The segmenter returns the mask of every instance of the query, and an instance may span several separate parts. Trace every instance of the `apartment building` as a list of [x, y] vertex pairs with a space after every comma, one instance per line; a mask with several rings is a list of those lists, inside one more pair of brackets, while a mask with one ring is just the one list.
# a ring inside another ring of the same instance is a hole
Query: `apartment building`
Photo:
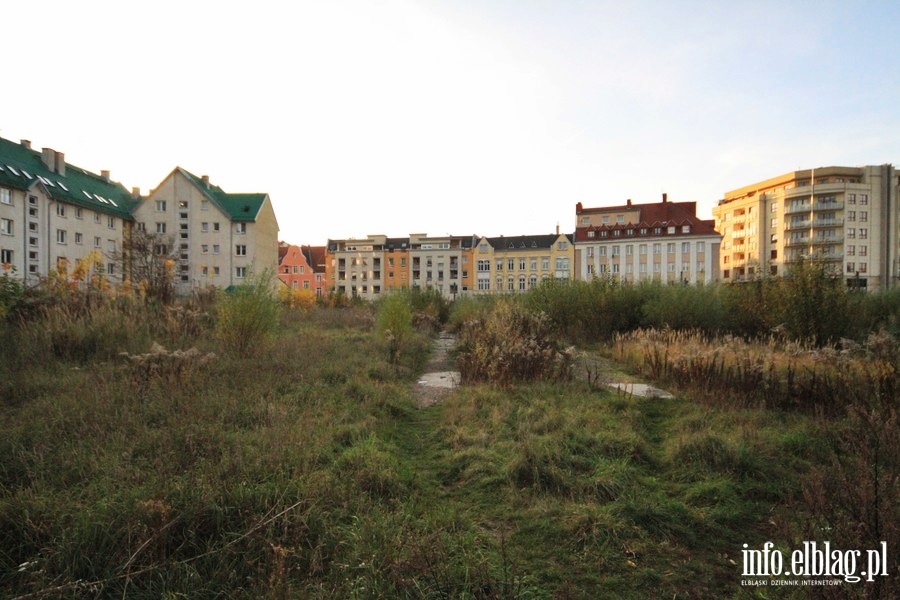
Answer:
[[435, 289], [449, 299], [468, 292], [467, 282], [470, 278], [471, 250], [476, 240], [475, 236], [432, 236], [422, 233], [403, 238], [389, 238], [384, 235], [372, 235], [359, 239], [329, 240], [327, 245], [326, 276], [329, 288], [334, 292], [367, 299], [376, 299], [385, 290], [406, 288]]
[[180, 294], [186, 294], [195, 289], [213, 286], [226, 288], [244, 283], [251, 275], [265, 272], [278, 273], [278, 224], [268, 195], [264, 193], [226, 193], [218, 186], [211, 184], [208, 175], [199, 177], [177, 166], [140, 204], [134, 212], [137, 229], [158, 236], [160, 251], [172, 256], [175, 261], [176, 290]]
[[713, 221], [698, 219], [696, 212], [696, 202], [669, 202], [665, 193], [659, 203], [634, 204], [629, 199], [625, 205], [591, 208], [585, 208], [580, 202], [576, 204], [575, 261], [575, 279], [587, 280], [602, 276], [629, 282], [656, 280], [669, 283], [708, 283], [719, 280], [719, 249], [721, 237], [715, 230]]
[[314, 292], [317, 297], [323, 297], [326, 293], [326, 246], [320, 246], [302, 245], [300, 248], [308, 264], [312, 270], [312, 278], [311, 285]]
[[560, 234], [558, 230], [555, 234], [488, 237], [479, 238], [473, 252], [474, 264], [474, 292], [481, 294], [498, 294], [526, 292], [536, 286], [541, 280], [550, 278], [563, 279], [571, 279], [573, 275], [574, 250], [573, 237], [569, 234]]
[[121, 282], [123, 278], [122, 247], [133, 221], [131, 211], [138, 203], [138, 191], [128, 192], [121, 184], [111, 181], [108, 170], [97, 174], [67, 163], [63, 153], [45, 147], [38, 153], [27, 139], [17, 143], [0, 138], [0, 262], [5, 270], [31, 284], [36, 283], [52, 271], [64, 276], [70, 273], [78, 262], [83, 260], [91, 265], [87, 277], [101, 276], [113, 282]]
[[324, 272], [316, 272], [317, 261], [321, 261], [321, 268], [324, 269], [324, 247], [298, 246], [283, 242], [279, 242], [279, 255], [278, 278], [287, 286], [296, 290], [307, 290], [319, 297], [323, 295], [325, 284]]
[[463, 282], [469, 278], [471, 255], [470, 251], [475, 242], [475, 236], [434, 236], [430, 237], [425, 234], [411, 234], [409, 238], [409, 257], [411, 262], [409, 286], [424, 289], [435, 289], [445, 297], [453, 299], [459, 295], [468, 292], [468, 286]]
[[333, 293], [373, 300], [380, 296], [384, 287], [383, 265], [388, 237], [381, 234], [374, 234], [361, 239], [329, 240], [326, 247], [326, 287]]
[[888, 164], [877, 166], [851, 167], [828, 167], [796, 171], [729, 191], [713, 210], [716, 228], [723, 236], [721, 258], [722, 280], [735, 282], [754, 278], [762, 274], [780, 276], [788, 273], [792, 265], [808, 259], [824, 262], [845, 278], [849, 286], [876, 289], [896, 284], [900, 270], [900, 225], [898, 221], [900, 197], [900, 181], [896, 170]]

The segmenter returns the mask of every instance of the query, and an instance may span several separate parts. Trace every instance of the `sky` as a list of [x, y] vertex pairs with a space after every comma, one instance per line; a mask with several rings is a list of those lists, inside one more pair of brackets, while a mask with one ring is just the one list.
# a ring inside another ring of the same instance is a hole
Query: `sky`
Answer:
[[268, 192], [285, 242], [321, 245], [328, 240], [372, 235], [516, 235], [574, 231], [576, 202], [588, 207], [655, 202], [666, 192], [670, 201], [697, 201], [700, 218], [711, 218], [712, 207], [727, 191], [798, 169], [900, 162], [900, 3], [893, 1], [712, 1], [440, 0], [204, 1], [49, 0], [11, 3], [0, 11], [4, 25], [3, 92], [0, 96], [0, 137], [65, 152], [67, 162], [91, 171], [110, 170], [113, 179], [147, 193], [179, 165], [228, 192]]

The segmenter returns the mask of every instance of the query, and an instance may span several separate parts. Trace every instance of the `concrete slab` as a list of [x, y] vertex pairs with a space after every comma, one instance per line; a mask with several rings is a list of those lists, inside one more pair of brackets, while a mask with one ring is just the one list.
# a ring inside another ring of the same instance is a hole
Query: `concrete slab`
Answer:
[[637, 383], [610, 383], [608, 386], [625, 394], [633, 396], [653, 398], [670, 399], [675, 398], [672, 394], [666, 391], [647, 384]]
[[444, 371], [440, 372], [432, 372], [421, 375], [417, 385], [428, 387], [432, 387], [450, 389], [457, 387], [460, 381], [460, 373], [457, 371]]

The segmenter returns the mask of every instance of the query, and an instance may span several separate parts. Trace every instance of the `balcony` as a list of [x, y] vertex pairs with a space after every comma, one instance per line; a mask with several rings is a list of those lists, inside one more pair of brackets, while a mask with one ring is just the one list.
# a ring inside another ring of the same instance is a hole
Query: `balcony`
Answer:
[[785, 230], [809, 229], [812, 223], [812, 221], [808, 219], [798, 220], [796, 221], [792, 220], [785, 223]]
[[822, 228], [843, 227], [843, 222], [835, 220], [817, 220], [813, 222], [813, 227], [818, 228]]
[[811, 210], [811, 206], [808, 204], [803, 204], [799, 205], [789, 205], [785, 207], [785, 215], [795, 214], [802, 213], [809, 213]]
[[820, 238], [816, 237], [812, 239], [812, 246], [826, 245], [839, 244], [843, 244], [843, 237], [824, 237]]

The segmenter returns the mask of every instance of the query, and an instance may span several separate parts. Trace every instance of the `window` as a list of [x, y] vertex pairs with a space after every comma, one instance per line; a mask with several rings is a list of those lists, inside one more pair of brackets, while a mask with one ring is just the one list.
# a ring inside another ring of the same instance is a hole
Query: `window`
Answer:
[[661, 254], [661, 244], [659, 243], [654, 243], [653, 246], [653, 255], [657, 255]]
[[696, 250], [698, 254], [701, 253], [705, 252], [705, 242], [701, 241], [697, 241], [699, 242], [696, 242]]
[[[110, 239], [108, 240], [107, 251], [111, 253], [117, 252], [116, 251], [116, 240]], [[76, 236], [77, 238], [77, 233]]]
[[67, 230], [57, 229], [56, 234], [56, 240], [58, 244], [67, 244]]
[[867, 256], [867, 246], [860, 246], [859, 249], [859, 256]]
[[620, 254], [620, 248], [618, 245], [614, 245], [611, 249], [611, 255], [614, 256], [619, 256]]
[[853, 245], [847, 245], [846, 248], [846, 252], [847, 256], [855, 256], [856, 252], [856, 247]]
[[647, 253], [647, 244], [640, 244], [639, 247], [639, 254], [642, 255], [646, 255]]
[[772, 202], [770, 209], [770, 210], [772, 213], [776, 213], [778, 209], [778, 202]]
[[167, 233], [166, 232], [166, 223], [162, 222], [157, 222], [156, 225], [156, 233], [161, 234]]
[[848, 194], [848, 204], [853, 205], [857, 204], [856, 203], [856, 194]]
[[855, 239], [856, 237], [856, 229], [854, 228], [847, 228], [845, 232], [848, 239]]
[[247, 249], [246, 245], [238, 244], [240, 245], [236, 245], [235, 250], [235, 254], [238, 256], [246, 256], [247, 254]]
[[[867, 205], [868, 203], [868, 195], [866, 194], [860, 194], [859, 197], [859, 204], [862, 205]], [[862, 268], [861, 271], [862, 273]]]
[[601, 222], [604, 224], [609, 224], [610, 222], [610, 217], [608, 216], [602, 216], [601, 218]]
[[236, 233], [239, 234], [246, 234], [247, 228], [247, 227], [246, 223], [237, 223], [236, 226]]
[[218, 244], [214, 244], [213, 247], [213, 253], [215, 254], [219, 254], [220, 252], [220, 245]]
[[595, 236], [595, 231], [592, 230], [587, 232], [587, 237], [590, 238], [594, 238]]
[[209, 201], [204, 199], [205, 200], [201, 200], [201, 210], [204, 211], [208, 211], [209, 207]]
[[13, 235], [13, 229], [14, 223], [12, 219], [0, 219], [0, 233], [7, 235]]
[[562, 242], [558, 242], [557, 247], [558, 250], [563, 250], [561, 251], [567, 250], [568, 246], [568, 243], [564, 241], [560, 241]]
[[108, 228], [113, 229], [115, 229], [115, 225], [116, 221], [115, 217], [110, 216], [108, 217], [107, 218], [107, 222]]
[[239, 266], [235, 268], [235, 277], [239, 279], [245, 278], [246, 277], [247, 267], [243, 266]]
[[856, 219], [856, 211], [850, 209], [847, 213], [847, 221], [855, 221]]
[[524, 258], [520, 258], [519, 261], [519, 270], [523, 270], [523, 272], [526, 268], [526, 259]]
[[866, 228], [860, 228], [858, 229], [859, 239], [867, 239], [867, 235], [868, 229]]
[[115, 271], [116, 267], [115, 263], [111, 262], [107, 262], [107, 274], [111, 276], [115, 275]]
[[690, 233], [691, 229], [691, 226], [689, 225], [683, 225], [682, 228], [682, 233]]
[[201, 231], [204, 232], [204, 233], [209, 231], [209, 223], [207, 222], [202, 222], [201, 225]]
[[867, 271], [867, 263], [863, 262], [858, 264], [858, 269], [859, 273], [866, 273]]
[[675, 243], [667, 243], [667, 254], [674, 254], [675, 252]]
[[209, 245], [207, 244], [202, 244], [201, 247], [201, 253], [203, 254], [207, 254], [209, 251]]
[[515, 267], [515, 260], [511, 258], [507, 260], [507, 267], [509, 271], [513, 271]]
[[613, 236], [615, 237], [619, 237], [621, 234], [621, 230], [614, 230], [613, 232]]
[[676, 230], [676, 227], [674, 226], [668, 226], [667, 230], [668, 234], [675, 234]]
[[634, 252], [633, 253], [634, 249], [633, 245], [629, 245], [631, 244], [625, 246], [626, 254], [628, 256], [633, 256]]
[[860, 211], [859, 216], [859, 220], [862, 222], [867, 222], [868, 212], [869, 211]]
[[220, 226], [219, 222], [214, 222], [213, 225], [213, 231], [216, 232], [220, 231]]
[[681, 253], [686, 254], [690, 252], [690, 243], [688, 242], [682, 242], [681, 247]]
[[96, 248], [100, 248], [101, 246], [101, 239], [99, 236], [95, 236], [94, 239], [94, 247]]
[[599, 246], [598, 249], [598, 255], [603, 257], [607, 256], [607, 246]]
[[480, 291], [489, 291], [490, 289], [490, 281], [487, 279], [479, 279], [477, 282], [477, 289]]
[[94, 213], [93, 218], [94, 216], [94, 222], [98, 224], [101, 222], [101, 215], [98, 213]]
[[79, 245], [83, 243], [83, 234], [79, 232], [74, 233], [74, 238], [75, 244], [79, 244]]
[[[0, 188], [0, 203], [10, 205], [12, 204], [11, 190], [4, 188]], [[10, 260], [6, 262], [11, 262]]]
[[66, 206], [62, 204], [56, 204], [56, 215], [62, 218], [66, 218]]
[[547, 271], [545, 270], [549, 270], [550, 266], [550, 261], [549, 257], [542, 257], [541, 260], [541, 269]]
[[8, 265], [12, 263], [14, 258], [13, 251], [6, 249], [2, 249], [0, 252], [0, 264]]
[[490, 260], [481, 260], [481, 259], [477, 261], [477, 272], [490, 272]]
[[165, 212], [166, 210], [166, 201], [164, 200], [157, 200], [155, 204], [156, 204], [156, 211], [159, 212]]
[[214, 276], [218, 276], [220, 273], [220, 267], [216, 266], [214, 266], [213, 269], [213, 274]]

